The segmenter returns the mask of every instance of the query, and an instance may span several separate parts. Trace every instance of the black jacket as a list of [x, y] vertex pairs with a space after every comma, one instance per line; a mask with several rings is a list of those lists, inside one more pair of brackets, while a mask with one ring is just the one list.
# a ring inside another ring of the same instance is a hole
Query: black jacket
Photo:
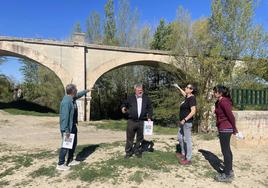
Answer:
[[137, 120], [147, 120], [148, 118], [152, 119], [153, 111], [153, 110], [150, 98], [144, 94], [142, 96], [142, 107], [140, 117], [138, 118], [137, 102], [136, 95], [134, 94], [129, 96], [128, 96], [127, 100], [125, 100], [121, 106], [121, 110], [124, 106], [125, 107], [127, 108], [127, 112], [126, 114], [128, 118], [128, 119]]

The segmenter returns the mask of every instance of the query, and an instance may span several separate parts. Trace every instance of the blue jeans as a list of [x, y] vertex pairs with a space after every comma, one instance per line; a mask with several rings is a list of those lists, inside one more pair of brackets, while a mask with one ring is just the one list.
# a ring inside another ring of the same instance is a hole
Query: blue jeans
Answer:
[[[181, 153], [184, 155], [186, 155], [186, 159], [189, 160], [191, 160], [192, 156], [192, 142], [191, 133], [192, 123], [186, 123], [181, 127], [180, 128], [178, 134], [178, 138], [181, 148]], [[185, 146], [186, 143], [186, 148]]]
[[[77, 129], [76, 125], [74, 125], [72, 130], [71, 133], [75, 134], [74, 141], [72, 149], [63, 148], [61, 147], [59, 155], [59, 160], [58, 165], [63, 165], [65, 162], [65, 157], [68, 152], [67, 162], [67, 166], [73, 159], [74, 155], [77, 144]], [[63, 140], [63, 136], [64, 132], [61, 131], [61, 134]]]

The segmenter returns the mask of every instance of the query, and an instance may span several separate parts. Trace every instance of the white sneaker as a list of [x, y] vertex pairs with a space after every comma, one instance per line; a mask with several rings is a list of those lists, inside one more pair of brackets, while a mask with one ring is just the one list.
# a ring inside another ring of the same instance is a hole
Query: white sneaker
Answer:
[[80, 164], [80, 161], [74, 160], [72, 162], [67, 165], [70, 166], [74, 166]]
[[70, 169], [70, 167], [69, 167], [64, 164], [62, 165], [57, 165], [56, 169], [58, 170], [65, 171]]

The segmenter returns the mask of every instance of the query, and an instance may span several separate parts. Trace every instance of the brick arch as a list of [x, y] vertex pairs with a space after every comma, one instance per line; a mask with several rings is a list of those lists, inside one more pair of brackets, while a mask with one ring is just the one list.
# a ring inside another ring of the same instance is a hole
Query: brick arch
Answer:
[[11, 56], [18, 57], [31, 60], [46, 67], [56, 74], [56, 75], [60, 80], [63, 85], [64, 86], [69, 83], [71, 82], [72, 78], [71, 78], [69, 73], [57, 62], [56, 61], [51, 59], [37, 51], [31, 48], [20, 45], [13, 44], [2, 42], [0, 40], [0, 56]]

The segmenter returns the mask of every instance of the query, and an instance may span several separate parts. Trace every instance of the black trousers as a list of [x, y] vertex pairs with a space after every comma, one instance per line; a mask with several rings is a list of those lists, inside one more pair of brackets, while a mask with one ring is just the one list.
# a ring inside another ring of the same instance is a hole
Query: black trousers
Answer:
[[[125, 151], [127, 155], [131, 155], [135, 153], [136, 154], [141, 152], [141, 149], [140, 151], [139, 147], [144, 138], [143, 130], [144, 126], [144, 121], [136, 121], [129, 119], [127, 122], [126, 138], [127, 138], [126, 142]], [[133, 148], [133, 144], [134, 140], [136, 134], [136, 143], [134, 147]]]
[[224, 173], [227, 175], [229, 175], [231, 170], [232, 170], [233, 157], [232, 152], [230, 146], [230, 140], [232, 133], [221, 133], [220, 131], [219, 136], [220, 141], [221, 149], [224, 159]]

